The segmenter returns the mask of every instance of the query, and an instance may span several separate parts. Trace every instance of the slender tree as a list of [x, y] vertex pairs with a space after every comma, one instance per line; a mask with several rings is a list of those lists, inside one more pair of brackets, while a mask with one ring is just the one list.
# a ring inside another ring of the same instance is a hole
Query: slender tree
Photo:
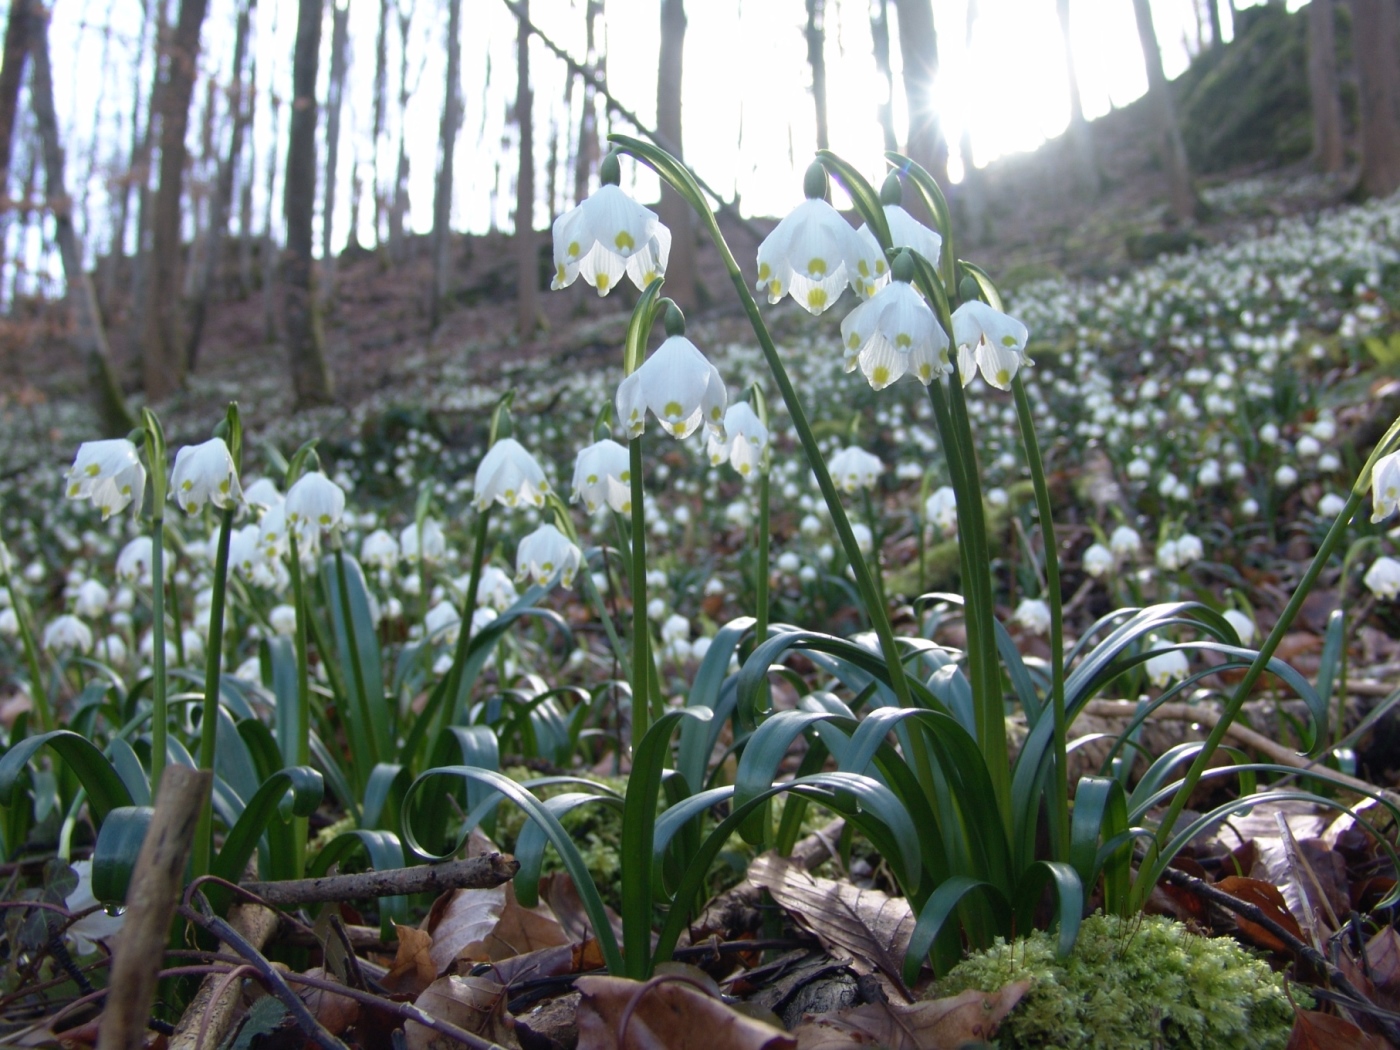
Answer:
[[908, 111], [908, 133], [905, 153], [927, 170], [942, 184], [947, 185], [947, 147], [943, 136], [938, 113], [933, 107], [931, 93], [939, 71], [938, 42], [930, 0], [895, 0], [898, 19], [899, 37], [903, 66], [903, 78]]
[[3, 43], [3, 63], [0, 67], [0, 215], [9, 207], [8, 181], [12, 154], [12, 140], [22, 79], [35, 23], [32, 0], [12, 0]]
[[1159, 151], [1168, 179], [1171, 212], [1176, 221], [1189, 224], [1195, 221], [1197, 209], [1197, 198], [1171, 95], [1171, 87], [1165, 76], [1149, 0], [1133, 0], [1133, 7], [1148, 78], [1148, 103], [1154, 114], [1159, 140]]
[[270, 343], [276, 342], [278, 335], [278, 316], [277, 303], [279, 282], [276, 278], [276, 247], [273, 218], [278, 164], [278, 144], [280, 136], [281, 97], [273, 91], [270, 98], [271, 118], [271, 139], [268, 150], [265, 177], [265, 193], [261, 243], [259, 253], [262, 279], [265, 339]]
[[533, 222], [535, 199], [535, 166], [533, 140], [533, 94], [530, 81], [529, 42], [529, 0], [521, 0], [517, 29], [517, 90], [515, 112], [519, 133], [519, 162], [514, 227], [514, 245], [516, 257], [517, 299], [517, 330], [522, 338], [532, 338], [537, 328], [539, 316], [538, 291], [538, 263]]
[[433, 210], [432, 245], [433, 270], [430, 297], [431, 327], [436, 328], [441, 320], [442, 305], [447, 289], [450, 247], [450, 230], [456, 139], [462, 120], [460, 23], [461, 15], [461, 0], [449, 0], [449, 14], [446, 47], [446, 79], [439, 137], [439, 151]]
[[284, 331], [297, 407], [331, 402], [333, 389], [324, 349], [319, 308], [312, 285], [312, 225], [316, 185], [316, 133], [318, 109], [316, 89], [324, 0], [300, 0], [293, 63], [293, 93], [284, 195], [284, 219], [286, 226], [286, 243], [281, 264]]
[[807, 18], [805, 32], [807, 55], [812, 77], [812, 89], [816, 119], [816, 133], [818, 149], [829, 149], [829, 137], [825, 57], [825, 32], [824, 28], [825, 0], [806, 0], [806, 10]]
[[1352, 38], [1357, 72], [1361, 154], [1361, 190], [1369, 196], [1385, 197], [1400, 186], [1400, 57], [1400, 11], [1395, 0], [1352, 0]]
[[[583, 102], [578, 135], [578, 145], [575, 157], [574, 188], [574, 204], [588, 197], [591, 177], [600, 160], [600, 150], [597, 117], [596, 87], [590, 74], [583, 78]], [[599, 61], [596, 37], [596, 25], [603, 12], [603, 0], [587, 0], [585, 12], [585, 71], [596, 74]]]
[[343, 96], [349, 62], [349, 28], [350, 0], [336, 0], [333, 8], [329, 82], [328, 86], [326, 132], [326, 171], [323, 192], [322, 240], [321, 245], [321, 295], [323, 303], [328, 305], [334, 300], [337, 262], [332, 248], [340, 146]]
[[374, 242], [381, 246], [385, 237], [386, 203], [380, 169], [380, 145], [385, 132], [387, 108], [388, 38], [390, 0], [380, 0], [375, 49], [375, 68], [373, 86], [373, 120], [371, 136], [371, 149], [374, 195]]
[[[660, 9], [661, 23], [657, 107], [657, 130], [660, 141], [679, 158], [683, 158], [682, 108], [683, 62], [684, 40], [687, 24], [683, 0], [661, 0]], [[692, 211], [686, 201], [663, 180], [658, 215], [672, 233], [672, 242], [666, 274], [667, 293], [683, 310], [696, 307], [695, 240]]]
[[890, 56], [890, 39], [888, 17], [889, 0], [872, 0], [870, 7], [870, 20], [873, 52], [877, 69], [884, 82], [883, 97], [878, 107], [879, 120], [883, 131], [886, 150], [898, 150], [898, 139], [894, 125], [892, 101], [893, 97], [893, 77]]
[[1333, 174], [1341, 170], [1344, 162], [1342, 130], [1342, 114], [1336, 65], [1335, 26], [1335, 12], [1332, 0], [1311, 0], [1308, 6], [1308, 71], [1313, 123], [1313, 142], [1314, 160], [1320, 171]]
[[[244, 297], [251, 295], [254, 285], [253, 187], [256, 180], [256, 149], [255, 126], [250, 123], [247, 130], [248, 144], [245, 161], [239, 180], [239, 292]], [[258, 97], [257, 59], [254, 55], [251, 64], [246, 102], [247, 110], [250, 116], [254, 112]]]
[[111, 362], [111, 357], [94, 290], [85, 268], [82, 248], [72, 220], [72, 200], [66, 189], [64, 151], [60, 141], [53, 97], [52, 72], [48, 47], [47, 14], [40, 9], [28, 33], [33, 62], [31, 101], [43, 148], [46, 177], [46, 196], [55, 221], [55, 237], [64, 269], [69, 305], [74, 315], [74, 341], [88, 368], [97, 422], [104, 436], [113, 437], [127, 433], [135, 423], [125, 405]]
[[153, 115], [159, 115], [160, 129], [159, 187], [155, 197], [151, 231], [150, 281], [145, 304], [145, 334], [143, 352], [143, 384], [147, 398], [153, 402], [168, 396], [182, 385], [185, 373], [185, 344], [179, 333], [181, 290], [181, 212], [187, 151], [185, 142], [207, 0], [181, 0], [175, 30], [163, 64], [164, 74], [152, 99]]
[[404, 224], [408, 206], [408, 188], [410, 165], [406, 148], [406, 133], [408, 105], [412, 94], [409, 85], [409, 35], [414, 9], [414, 0], [396, 0], [396, 11], [401, 47], [398, 92], [399, 116], [397, 160], [389, 216], [389, 245], [391, 259], [401, 262], [405, 253]]
[[1057, 13], [1060, 26], [1070, 100], [1070, 120], [1068, 128], [1069, 144], [1073, 153], [1081, 184], [1090, 195], [1097, 193], [1101, 187], [1101, 176], [1096, 159], [1091, 128], [1084, 115], [1075, 59], [1071, 39], [1070, 0], [1056, 0]]

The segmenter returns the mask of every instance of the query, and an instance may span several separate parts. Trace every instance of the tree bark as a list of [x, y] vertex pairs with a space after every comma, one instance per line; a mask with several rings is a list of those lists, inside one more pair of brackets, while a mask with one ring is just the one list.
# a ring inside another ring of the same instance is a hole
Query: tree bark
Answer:
[[[580, 120], [578, 146], [575, 159], [574, 204], [580, 203], [588, 196], [591, 183], [591, 178], [600, 160], [600, 149], [597, 119], [596, 88], [590, 76], [583, 77], [583, 106]], [[603, 12], [603, 0], [587, 0], [585, 19], [586, 42], [585, 67], [592, 72], [598, 60], [596, 41], [596, 24]]]
[[312, 225], [316, 185], [316, 138], [317, 116], [316, 86], [324, 0], [300, 0], [294, 55], [290, 132], [284, 192], [284, 218], [286, 226], [286, 246], [282, 254], [283, 323], [297, 408], [330, 402], [333, 397], [331, 378], [325, 356], [319, 311], [312, 283]]
[[1400, 186], [1400, 25], [1396, 0], [1352, 0], [1353, 23], [1352, 38], [1357, 72], [1361, 151], [1361, 190], [1369, 196], [1384, 197]]
[[1070, 0], [1056, 0], [1057, 9], [1067, 74], [1071, 113], [1067, 133], [1081, 185], [1088, 195], [1095, 195], [1101, 190], [1102, 182], [1094, 148], [1092, 131], [1084, 115], [1071, 39]]
[[[0, 68], [0, 187], [7, 187], [12, 157], [12, 142], [19, 95], [30, 44], [35, 28], [31, 0], [11, 0], [3, 47], [3, 64]], [[0, 192], [0, 215], [8, 210], [10, 204], [7, 192]]]
[[343, 5], [337, 2], [333, 9], [329, 83], [328, 88], [326, 138], [326, 173], [323, 198], [323, 213], [321, 255], [321, 301], [328, 306], [334, 300], [337, 263], [332, 246], [337, 186], [342, 104], [348, 64], [349, 38], [349, 0], [345, 0]]
[[182, 261], [181, 210], [187, 152], [185, 142], [200, 45], [200, 35], [208, 0], [182, 0], [159, 91], [153, 101], [153, 112], [160, 115], [160, 146], [159, 185], [154, 204], [149, 292], [146, 299], [143, 359], [143, 385], [148, 401], [163, 400], [182, 385], [185, 373], [184, 344], [179, 335]]
[[259, 254], [259, 265], [263, 295], [264, 319], [264, 332], [267, 343], [274, 343], [278, 337], [278, 312], [276, 307], [279, 282], [276, 277], [275, 242], [273, 223], [278, 150], [277, 146], [280, 136], [281, 99], [274, 91], [271, 95], [271, 141], [268, 151], [265, 179], [265, 198], [262, 233]]
[[461, 74], [461, 0], [449, 0], [445, 94], [440, 126], [438, 168], [435, 183], [432, 236], [432, 255], [433, 263], [430, 300], [430, 324], [435, 330], [441, 321], [443, 302], [447, 289], [450, 249], [450, 225], [453, 190], [456, 137], [462, 119]]
[[888, 0], [873, 0], [870, 9], [870, 17], [873, 51], [877, 69], [884, 81], [884, 96], [878, 107], [879, 120], [883, 131], [886, 151], [898, 150], [898, 138], [894, 126], [892, 100], [893, 94], [893, 79], [890, 58], [890, 41], [888, 19]]
[[374, 242], [378, 246], [383, 244], [387, 208], [380, 168], [380, 146], [385, 130], [387, 107], [388, 19], [390, 0], [380, 0], [375, 50], [375, 69], [373, 87], [372, 161], [374, 193]]
[[1341, 171], [1344, 161], [1342, 130], [1342, 114], [1336, 66], [1335, 27], [1335, 13], [1332, 0], [1311, 0], [1308, 6], [1308, 70], [1313, 122], [1314, 161], [1321, 172], [1333, 173]]
[[[657, 110], [657, 133], [662, 140], [674, 145], [677, 158], [683, 160], [682, 101], [684, 39], [687, 23], [683, 0], [661, 0], [661, 18]], [[695, 240], [692, 211], [686, 201], [663, 180], [658, 213], [660, 219], [672, 232], [672, 242], [665, 276], [667, 294], [684, 310], [694, 309], [697, 304], [695, 265]]]
[[59, 137], [55, 110], [45, 14], [29, 28], [33, 65], [31, 100], [42, 143], [46, 173], [46, 195], [55, 220], [55, 236], [64, 268], [69, 304], [75, 318], [74, 341], [86, 364], [98, 424], [104, 437], [118, 437], [127, 433], [136, 424], [126, 406], [112, 366], [110, 352], [91, 281], [84, 266], [83, 253], [72, 219], [72, 201], [65, 186], [65, 156]]
[[532, 339], [539, 320], [538, 263], [533, 221], [535, 199], [533, 133], [533, 93], [530, 85], [528, 0], [522, 0], [523, 18], [518, 19], [516, 116], [519, 130], [519, 163], [514, 228], [514, 244], [516, 259], [517, 301], [517, 331], [523, 339]]
[[939, 70], [937, 35], [930, 0], [895, 0], [897, 10], [904, 85], [908, 111], [907, 155], [927, 170], [947, 190], [947, 147], [943, 137], [938, 114], [932, 105], [931, 92]]
[[[253, 186], [256, 179], [256, 143], [254, 126], [250, 123], [247, 130], [248, 140], [247, 159], [239, 181], [239, 276], [240, 294], [245, 298], [251, 295], [253, 287]], [[259, 98], [257, 84], [257, 61], [254, 55], [251, 64], [246, 104], [250, 116], [255, 110]]]
[[1211, 33], [1211, 41], [1210, 46], [1214, 48], [1223, 44], [1223, 27], [1219, 4], [1222, 0], [1205, 0]]
[[401, 55], [399, 78], [399, 126], [397, 160], [389, 218], [389, 236], [390, 256], [396, 262], [401, 262], [405, 254], [404, 234], [404, 223], [408, 205], [408, 184], [410, 169], [405, 140], [406, 117], [410, 94], [408, 83], [409, 62], [408, 57], [409, 33], [414, 7], [413, 0], [409, 0], [407, 8], [397, 7], [396, 12], [400, 31]]
[[1171, 95], [1171, 87], [1164, 74], [1159, 45], [1152, 18], [1149, 0], [1133, 0], [1133, 8], [1148, 78], [1148, 103], [1152, 110], [1158, 127], [1160, 156], [1168, 179], [1171, 214], [1178, 223], [1191, 224], [1196, 220], [1197, 198]]
[[812, 77], [812, 90], [815, 108], [817, 149], [829, 149], [829, 133], [825, 62], [824, 55], [825, 37], [824, 26], [825, 0], [806, 0], [807, 19], [805, 33], [808, 60]]
[[246, 0], [239, 11], [236, 22], [233, 64], [233, 80], [228, 91], [230, 106], [230, 139], [227, 153], [221, 160], [210, 205], [209, 226], [203, 255], [187, 310], [188, 328], [186, 347], [186, 363], [189, 373], [195, 370], [212, 287], [223, 262], [223, 241], [228, 222], [235, 174], [242, 151], [243, 139], [252, 115], [252, 100], [243, 90], [243, 73], [251, 15], [257, 0]]

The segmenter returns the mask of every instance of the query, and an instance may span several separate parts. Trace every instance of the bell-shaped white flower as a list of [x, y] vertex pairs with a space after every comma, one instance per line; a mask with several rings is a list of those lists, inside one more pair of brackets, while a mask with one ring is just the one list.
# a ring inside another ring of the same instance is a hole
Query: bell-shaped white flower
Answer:
[[1094, 543], [1084, 551], [1082, 558], [1082, 566], [1085, 573], [1094, 578], [1101, 578], [1112, 570], [1116, 561], [1115, 556], [1110, 548], [1100, 543]]
[[853, 493], [861, 489], [871, 489], [885, 467], [879, 458], [855, 446], [851, 446], [840, 451], [831, 457], [827, 464], [834, 482], [848, 493]]
[[43, 648], [55, 653], [74, 652], [87, 653], [91, 651], [93, 644], [93, 637], [90, 629], [79, 617], [66, 613], [56, 618], [46, 626], [42, 639]]
[[849, 313], [840, 326], [845, 355], [845, 369], [849, 372], [859, 367], [874, 390], [881, 390], [907, 373], [913, 375], [926, 386], [949, 367], [948, 352], [949, 340], [930, 309], [916, 290], [907, 282], [896, 279]]
[[957, 507], [955, 491], [949, 486], [941, 486], [928, 497], [925, 504], [925, 517], [932, 522], [945, 534], [953, 532], [957, 526]]
[[1242, 646], [1250, 646], [1257, 635], [1257, 628], [1253, 619], [1246, 613], [1237, 609], [1228, 609], [1223, 614], [1224, 619], [1228, 621], [1235, 630]]
[[580, 450], [577, 455], [572, 483], [571, 502], [582, 501], [590, 515], [605, 503], [618, 513], [627, 514], [631, 509], [630, 464], [629, 453], [624, 446], [610, 439], [603, 439]]
[[345, 494], [341, 487], [320, 472], [311, 472], [302, 476], [291, 488], [286, 495], [284, 507], [287, 526], [296, 534], [298, 541], [310, 546], [318, 544], [321, 533], [340, 526], [345, 508]]
[[245, 579], [251, 581], [259, 564], [265, 560], [264, 553], [259, 541], [261, 530], [258, 524], [251, 523], [233, 531], [230, 536], [229, 555], [229, 566]]
[[[488, 565], [483, 568], [478, 586], [477, 603], [478, 607], [488, 607], [498, 612], [504, 612], [518, 600], [519, 595], [509, 574], [495, 565]], [[469, 577], [464, 577], [461, 581], [458, 589], [464, 598], [466, 593]]]
[[1400, 562], [1388, 556], [1380, 556], [1369, 568], [1363, 579], [1364, 584], [1379, 598], [1386, 600], [1394, 600], [1400, 592]]
[[[152, 587], [153, 571], [153, 539], [148, 536], [138, 536], [127, 543], [119, 553], [115, 566], [115, 574], [121, 582], [148, 587]], [[168, 579], [173, 571], [173, 559], [167, 555], [163, 560], [163, 575]]]
[[1109, 544], [1110, 549], [1116, 558], [1127, 558], [1135, 556], [1141, 551], [1142, 541], [1140, 533], [1129, 525], [1121, 525], [1116, 527], [1110, 537]]
[[267, 478], [260, 478], [255, 481], [244, 490], [243, 496], [246, 504], [260, 511], [265, 511], [270, 508], [283, 503], [284, 497], [274, 482]]
[[996, 310], [984, 303], [975, 300], [961, 304], [952, 315], [954, 339], [957, 345], [959, 375], [965, 387], [979, 370], [987, 384], [1003, 390], [1009, 389], [1013, 378], [1026, 359], [1024, 352], [1029, 332], [1020, 321]]
[[[445, 556], [447, 547], [446, 537], [440, 524], [436, 519], [428, 517], [423, 520], [421, 528], [422, 558], [428, 565], [435, 565], [441, 562]], [[405, 560], [416, 561], [419, 555], [420, 529], [416, 522], [406, 526], [399, 534], [398, 545]]]
[[74, 603], [75, 612], [80, 616], [90, 619], [95, 619], [105, 614], [110, 598], [110, 590], [97, 580], [89, 579], [82, 582], [77, 591]]
[[286, 504], [283, 500], [267, 508], [259, 524], [258, 545], [265, 560], [280, 561], [289, 552], [289, 530], [286, 518]]
[[145, 469], [139, 459], [135, 445], [126, 438], [81, 443], [73, 464], [65, 476], [65, 497], [71, 500], [91, 500], [93, 505], [102, 511], [103, 520], [122, 510], [134, 501], [139, 505], [144, 489], [146, 477]]
[[714, 430], [721, 427], [727, 400], [727, 391], [718, 370], [685, 335], [672, 335], [635, 371], [621, 382], [616, 395], [617, 415], [629, 441], [644, 432], [646, 411], [650, 410], [668, 434], [682, 439], [691, 435], [703, 422]]
[[13, 570], [14, 562], [12, 555], [2, 539], [0, 539], [0, 582], [8, 577]]
[[711, 431], [706, 445], [711, 465], [716, 466], [728, 459], [734, 469], [745, 478], [755, 475], [762, 470], [763, 457], [770, 440], [769, 432], [748, 401], [740, 401], [729, 407], [725, 413], [723, 435]]
[[424, 619], [424, 631], [429, 639], [450, 645], [455, 644], [460, 629], [461, 619], [459, 611], [449, 602], [444, 601], [438, 603], [428, 610]]
[[269, 624], [276, 635], [287, 637], [294, 635], [296, 630], [296, 611], [293, 606], [286, 604], [278, 604], [269, 611]]
[[1172, 647], [1168, 643], [1159, 641], [1153, 644], [1153, 650], [1160, 650], [1157, 655], [1150, 657], [1146, 662], [1146, 672], [1151, 683], [1159, 688], [1164, 687], [1174, 680], [1185, 678], [1189, 672], [1189, 666], [1185, 652]]
[[487, 452], [479, 466], [475, 476], [475, 507], [483, 511], [494, 499], [511, 509], [523, 503], [539, 508], [543, 506], [545, 497], [551, 490], [541, 467], [534, 458], [519, 442], [512, 438], [500, 438]]
[[[940, 234], [919, 222], [899, 204], [883, 204], [883, 210], [890, 232], [892, 248], [910, 248], [925, 259], [936, 269], [939, 263], [942, 240]], [[862, 224], [857, 233], [875, 258], [873, 274], [863, 280], [857, 291], [867, 299], [890, 281], [890, 273], [877, 239], [867, 224]]]
[[569, 286], [580, 275], [603, 296], [610, 292], [625, 271], [640, 290], [666, 271], [672, 235], [654, 213], [631, 199], [616, 185], [604, 184], [596, 193], [557, 219], [552, 227], [555, 275], [550, 288], [557, 290]]
[[222, 438], [215, 437], [199, 445], [182, 447], [177, 453], [170, 486], [170, 498], [174, 500], [190, 515], [197, 513], [206, 501], [221, 509], [238, 506], [243, 498], [234, 462], [226, 444]]
[[1400, 506], [1400, 450], [1380, 458], [1373, 466], [1371, 482], [1372, 488], [1373, 508], [1372, 523], [1381, 522]]
[[767, 293], [770, 303], [778, 303], [786, 293], [811, 314], [818, 315], [835, 303], [848, 284], [862, 292], [884, 260], [877, 246], [863, 240], [831, 205], [817, 196], [806, 200], [785, 217], [760, 245], [757, 256], [758, 272], [756, 290]]
[[382, 569], [391, 570], [397, 566], [400, 556], [400, 544], [391, 533], [383, 529], [376, 529], [365, 537], [361, 544], [360, 561], [365, 566]]
[[1033, 634], [1039, 635], [1044, 634], [1049, 630], [1051, 622], [1051, 611], [1048, 605], [1044, 600], [1036, 598], [1026, 598], [1021, 601], [1013, 614], [1013, 621]]
[[582, 562], [582, 551], [552, 524], [544, 524], [521, 540], [517, 548], [517, 582], [529, 579], [540, 585], [547, 585], [558, 571], [563, 587], [571, 588], [574, 577]]

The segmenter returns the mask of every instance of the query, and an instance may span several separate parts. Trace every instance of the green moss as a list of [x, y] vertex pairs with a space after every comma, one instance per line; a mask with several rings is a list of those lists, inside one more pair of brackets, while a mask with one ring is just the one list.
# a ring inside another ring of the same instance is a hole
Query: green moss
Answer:
[[[1127, 920], [1097, 914], [1084, 922], [1074, 953], [1062, 963], [1055, 958], [1053, 935], [1040, 931], [1012, 943], [1002, 942], [963, 961], [935, 986], [936, 996], [948, 996], [969, 988], [991, 992], [1012, 981], [1029, 977], [1035, 983], [1001, 1027], [996, 1044], [1006, 1050], [1017, 1048], [1073, 1047], [1077, 1050], [1142, 1050], [1231, 1047], [1240, 1050], [1283, 1050], [1294, 1020], [1281, 975], [1231, 939], [1196, 936], [1181, 924], [1158, 916]], [[1307, 999], [1295, 989], [1294, 999]]]

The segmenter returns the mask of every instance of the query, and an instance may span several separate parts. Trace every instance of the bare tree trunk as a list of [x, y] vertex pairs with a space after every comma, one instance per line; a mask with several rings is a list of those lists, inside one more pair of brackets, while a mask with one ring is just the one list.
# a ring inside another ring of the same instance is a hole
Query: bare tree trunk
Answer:
[[12, 155], [12, 141], [20, 89], [35, 22], [31, 8], [31, 0], [11, 0], [3, 47], [3, 64], [0, 68], [0, 214], [9, 208], [8, 181]]
[[430, 297], [430, 326], [435, 329], [441, 321], [442, 301], [446, 293], [450, 250], [450, 231], [456, 136], [462, 119], [460, 31], [461, 0], [449, 0], [449, 10], [445, 91], [439, 138], [439, 162], [435, 185], [432, 236], [432, 255], [433, 267]]
[[[33, 220], [33, 212], [32, 203], [36, 197], [39, 173], [40, 149], [30, 149], [27, 163], [25, 179], [21, 192], [17, 223], [19, 229], [18, 244], [24, 246], [27, 232]], [[12, 267], [11, 276], [10, 301], [15, 303], [22, 294], [22, 281], [29, 269], [26, 264], [27, 260], [17, 256]]]
[[1089, 196], [1100, 192], [1102, 181], [1096, 158], [1091, 129], [1084, 116], [1075, 60], [1071, 43], [1070, 0], [1056, 0], [1057, 12], [1060, 25], [1070, 98], [1071, 112], [1068, 130], [1069, 144], [1074, 156], [1080, 183]]
[[181, 210], [187, 152], [185, 141], [207, 0], [182, 0], [159, 94], [161, 124], [159, 182], [152, 223], [151, 281], [146, 302], [146, 321], [143, 354], [143, 386], [147, 399], [153, 402], [166, 398], [183, 384], [185, 369], [184, 344], [179, 335], [179, 303], [181, 299]]
[[375, 50], [375, 68], [373, 90], [372, 162], [374, 195], [374, 241], [377, 246], [382, 246], [385, 235], [386, 203], [380, 167], [380, 146], [385, 130], [387, 106], [388, 17], [390, 0], [380, 0]]
[[337, 2], [333, 9], [333, 24], [327, 106], [326, 145], [327, 151], [324, 193], [321, 256], [321, 299], [328, 309], [334, 299], [337, 261], [332, 248], [337, 185], [342, 103], [348, 63], [349, 37], [349, 0], [345, 0], [344, 4]]
[[[965, 122], [961, 135], [959, 152], [963, 167], [963, 176], [959, 196], [967, 228], [971, 236], [976, 239], [984, 237], [988, 231], [985, 195], [982, 176], [973, 163], [971, 129]], [[965, 23], [965, 45], [970, 52], [978, 14], [978, 0], [968, 0]]]
[[[682, 97], [684, 39], [687, 23], [683, 0], [661, 0], [661, 20], [657, 110], [657, 131], [660, 139], [674, 146], [677, 159], [683, 159]], [[695, 265], [695, 240], [692, 211], [686, 201], [663, 180], [658, 213], [660, 219], [670, 230], [673, 238], [665, 276], [667, 294], [684, 310], [694, 309], [697, 304]]]
[[1335, 27], [1335, 13], [1332, 0], [1311, 0], [1308, 6], [1308, 70], [1313, 122], [1314, 159], [1320, 171], [1334, 174], [1342, 169], [1344, 158], [1342, 132], [1342, 114], [1336, 66]]
[[1400, 17], [1395, 0], [1352, 0], [1352, 38], [1357, 71], [1361, 150], [1361, 189], [1367, 196], [1386, 197], [1400, 185], [1400, 57]]
[[517, 280], [517, 331], [522, 338], [531, 339], [537, 328], [539, 316], [538, 293], [538, 262], [533, 224], [535, 196], [533, 134], [533, 94], [530, 83], [529, 46], [530, 33], [526, 23], [529, 17], [529, 0], [522, 0], [523, 17], [518, 19], [516, 116], [519, 129], [519, 163], [514, 228]]
[[[240, 233], [239, 256], [239, 272], [240, 294], [245, 298], [253, 293], [253, 251], [254, 239], [252, 219], [253, 211], [253, 186], [256, 179], [256, 151], [255, 126], [250, 122], [247, 129], [248, 139], [247, 159], [240, 178], [239, 195], [239, 227]], [[251, 63], [249, 86], [245, 103], [250, 117], [255, 111], [258, 99], [257, 78], [257, 63], [255, 55]]]
[[252, 101], [243, 91], [243, 70], [246, 54], [251, 12], [257, 0], [246, 0], [237, 15], [233, 62], [233, 80], [228, 91], [231, 125], [228, 153], [221, 160], [215, 187], [210, 204], [209, 227], [201, 266], [196, 273], [196, 284], [188, 304], [188, 332], [186, 346], [187, 369], [192, 373], [196, 367], [199, 347], [207, 315], [208, 301], [215, 277], [222, 265], [224, 233], [227, 227], [235, 173], [242, 150], [243, 137], [252, 115]]
[[75, 315], [75, 342], [87, 365], [97, 419], [104, 436], [113, 437], [127, 433], [135, 424], [124, 402], [111, 362], [111, 357], [92, 285], [84, 266], [83, 254], [72, 221], [72, 201], [66, 190], [64, 170], [65, 160], [59, 137], [53, 98], [52, 76], [47, 37], [47, 17], [44, 13], [45, 21], [30, 28], [33, 69], [31, 100], [43, 147], [47, 184], [46, 193], [55, 221], [55, 235], [64, 268], [70, 307]]
[[[584, 76], [583, 105], [580, 121], [578, 145], [575, 160], [574, 187], [574, 203], [578, 204], [588, 196], [591, 182], [591, 177], [600, 160], [600, 152], [597, 117], [596, 89], [590, 77]], [[592, 72], [597, 61], [596, 23], [603, 12], [603, 0], [587, 0], [586, 13], [586, 42], [585, 67]]]
[[274, 92], [271, 96], [271, 122], [272, 134], [268, 152], [263, 228], [259, 257], [263, 295], [264, 317], [264, 332], [267, 342], [272, 343], [278, 340], [279, 320], [277, 304], [276, 248], [273, 225], [274, 192], [276, 183], [281, 100]]
[[325, 357], [318, 304], [314, 295], [312, 273], [312, 225], [316, 185], [316, 138], [317, 116], [316, 86], [324, 0], [299, 0], [299, 12], [294, 53], [293, 94], [284, 196], [286, 243], [281, 262], [284, 330], [297, 408], [332, 401], [332, 383]]
[[825, 60], [824, 55], [825, 37], [824, 26], [825, 0], [806, 0], [807, 19], [805, 33], [808, 60], [812, 76], [812, 89], [816, 119], [816, 133], [818, 149], [829, 149], [829, 137]]
[[390, 255], [394, 262], [402, 262], [405, 253], [404, 225], [408, 204], [407, 194], [410, 170], [405, 141], [405, 131], [410, 93], [408, 84], [409, 56], [408, 51], [409, 33], [414, 7], [413, 0], [409, 0], [407, 8], [399, 6], [396, 10], [402, 48], [398, 91], [399, 109], [398, 148], [391, 207], [389, 217], [389, 235]]
[[890, 40], [888, 20], [888, 0], [871, 0], [870, 19], [874, 56], [877, 68], [884, 81], [884, 97], [878, 107], [879, 119], [884, 134], [885, 150], [892, 151], [898, 150], [898, 140], [894, 125], [892, 101], [893, 95], [893, 78], [890, 59]]
[[1211, 36], [1211, 48], [1223, 45], [1223, 28], [1219, 5], [1220, 0], [1204, 0], [1209, 21]]
[[1154, 111], [1159, 133], [1161, 158], [1168, 178], [1171, 213], [1176, 221], [1188, 225], [1196, 220], [1197, 198], [1171, 95], [1171, 88], [1164, 74], [1160, 50], [1153, 23], [1149, 0], [1133, 0], [1133, 7], [1148, 78], [1148, 103]]
[[155, 144], [162, 86], [163, 62], [168, 49], [170, 32], [167, 12], [168, 0], [150, 0], [147, 6], [155, 8], [154, 41], [154, 71], [146, 108], [146, 121], [131, 166], [132, 178], [137, 194], [135, 254], [131, 271], [130, 295], [131, 323], [127, 338], [139, 368], [143, 354], [143, 329], [137, 320], [145, 317], [152, 249], [151, 236], [154, 208], [151, 159]]
[[[132, 193], [140, 177], [142, 187], [148, 180], [147, 161], [141, 158], [149, 137], [148, 129], [142, 129], [140, 116], [143, 110], [141, 95], [141, 64], [138, 60], [134, 65], [130, 94], [132, 104], [131, 133], [127, 171], [122, 181], [116, 207], [116, 216], [113, 222], [113, 248], [101, 273], [101, 300], [111, 309], [116, 298], [120, 263], [125, 257], [125, 240], [130, 218], [130, 204]], [[148, 0], [142, 5], [143, 14], [137, 50], [138, 55], [145, 51], [147, 34], [152, 21], [152, 3]], [[136, 254], [140, 254], [139, 231]], [[129, 290], [135, 291], [134, 282]]]
[[929, 171], [942, 186], [947, 186], [947, 147], [943, 137], [938, 114], [932, 105], [931, 92], [939, 71], [939, 60], [937, 38], [930, 0], [895, 0], [898, 17], [899, 36], [909, 123], [906, 151], [909, 157]]

